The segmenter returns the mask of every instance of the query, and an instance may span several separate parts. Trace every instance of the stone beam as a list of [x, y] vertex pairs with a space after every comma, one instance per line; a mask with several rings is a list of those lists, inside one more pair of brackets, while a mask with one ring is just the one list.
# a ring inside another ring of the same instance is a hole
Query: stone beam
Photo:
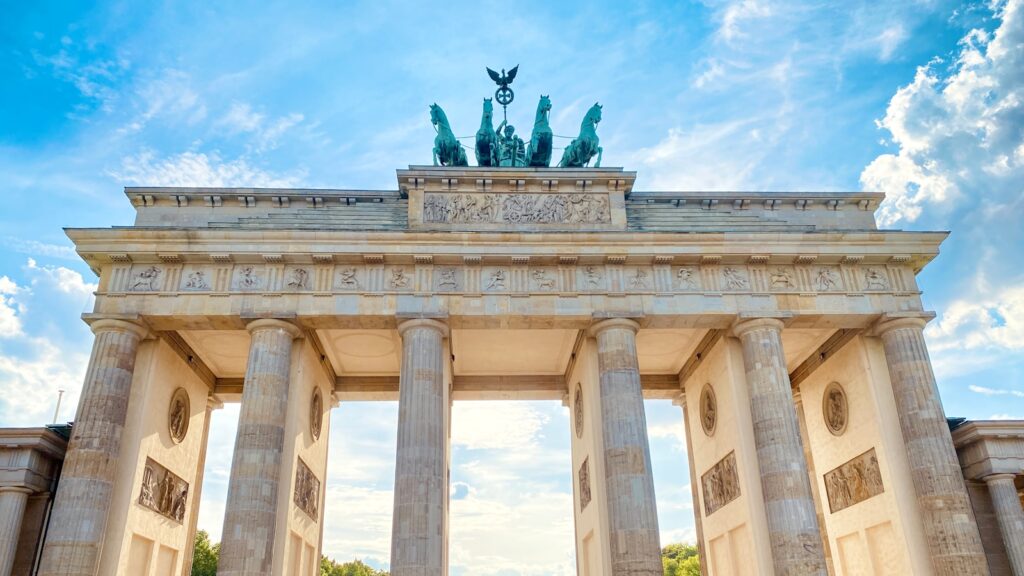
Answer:
[[155, 334], [168, 345], [192, 370], [201, 381], [205, 383], [212, 392], [216, 393], [218, 380], [210, 369], [201, 358], [181, 336], [177, 331], [162, 331]]
[[791, 386], [795, 389], [819, 367], [836, 354], [851, 341], [862, 332], [858, 329], [839, 329], [830, 336], [821, 346], [790, 373]]
[[677, 376], [677, 389], [684, 388], [687, 380], [696, 372], [703, 360], [725, 334], [726, 331], [722, 329], [709, 329], [699, 343], [689, 359], [684, 364]]

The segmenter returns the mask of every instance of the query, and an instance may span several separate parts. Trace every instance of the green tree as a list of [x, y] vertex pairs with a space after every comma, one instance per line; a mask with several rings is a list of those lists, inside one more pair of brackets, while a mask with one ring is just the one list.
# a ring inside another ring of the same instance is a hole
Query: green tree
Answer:
[[212, 544], [207, 532], [203, 530], [198, 530], [195, 536], [194, 547], [194, 554], [191, 572], [191, 576], [216, 576], [217, 567], [219, 555], [220, 543]]
[[322, 555], [320, 566], [320, 576], [390, 576], [389, 572], [375, 569], [358, 560], [344, 563], [338, 563]]
[[692, 545], [678, 543], [676, 544], [669, 544], [662, 549], [662, 560], [665, 576], [700, 576], [700, 566], [697, 548]]

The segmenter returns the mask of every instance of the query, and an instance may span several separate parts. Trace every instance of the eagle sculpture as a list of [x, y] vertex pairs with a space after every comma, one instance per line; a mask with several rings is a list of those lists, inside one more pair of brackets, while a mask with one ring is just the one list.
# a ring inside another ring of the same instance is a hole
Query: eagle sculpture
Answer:
[[487, 67], [487, 71], [492, 80], [502, 88], [506, 87], [512, 83], [517, 73], [518, 65], [505, 73], [505, 69], [502, 70], [501, 74]]

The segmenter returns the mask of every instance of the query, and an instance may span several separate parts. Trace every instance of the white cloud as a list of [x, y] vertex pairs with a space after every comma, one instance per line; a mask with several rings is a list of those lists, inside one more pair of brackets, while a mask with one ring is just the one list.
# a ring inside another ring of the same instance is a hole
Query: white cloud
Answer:
[[931, 349], [935, 352], [979, 350], [997, 350], [1014, 351], [1024, 349], [1024, 285], [1017, 285], [1005, 289], [987, 298], [959, 299], [947, 305], [939, 319], [927, 327], [926, 331]]
[[23, 290], [12, 280], [6, 276], [0, 276], [0, 338], [13, 338], [22, 334], [22, 322], [19, 314], [23, 312], [23, 306], [16, 301], [16, 295]]
[[1009, 396], [1021, 398], [1024, 398], [1024, 391], [1008, 389], [997, 389], [975, 385], [969, 385], [968, 389], [973, 392], [987, 396]]
[[153, 152], [146, 150], [135, 155], [122, 158], [120, 169], [109, 171], [110, 176], [128, 185], [195, 187], [298, 187], [302, 174], [276, 174], [251, 165], [245, 158], [223, 161], [216, 152], [209, 154], [193, 152], [187, 152], [163, 158], [157, 158]]
[[1024, 417], [1017, 416], [1013, 416], [1009, 414], [1003, 413], [998, 413], [990, 416], [989, 419], [992, 420], [1024, 420]]
[[249, 103], [234, 102], [226, 114], [217, 122], [218, 126], [226, 127], [232, 133], [245, 133], [253, 135], [254, 139], [252, 148], [260, 152], [276, 148], [279, 140], [286, 132], [303, 121], [305, 116], [296, 112], [268, 121], [267, 116], [260, 112], [255, 111]]
[[[63, 293], [89, 299], [98, 288], [98, 284], [85, 281], [82, 275], [76, 271], [60, 266], [38, 265], [36, 261], [30, 258], [27, 262], [27, 268], [42, 275], [46, 282]], [[39, 281], [33, 280], [33, 284]]]
[[1008, 0], [995, 14], [1002, 21], [993, 34], [978, 29], [968, 33], [960, 43], [959, 51], [945, 73], [943, 61], [936, 60], [918, 69], [913, 82], [899, 89], [893, 97], [879, 126], [888, 131], [899, 149], [896, 153], [880, 155], [865, 168], [860, 181], [868, 189], [885, 191], [888, 196], [878, 213], [879, 222], [884, 225], [917, 220], [924, 210], [944, 204], [947, 211], [969, 198], [977, 202], [996, 202], [1018, 198], [1024, 190], [1024, 155], [1019, 129], [1024, 121], [1024, 61], [1019, 52], [1024, 39], [1024, 0]]
[[540, 430], [548, 421], [548, 417], [524, 402], [480, 401], [471, 403], [455, 403], [452, 410], [452, 444], [475, 450], [526, 450], [536, 447]]
[[138, 132], [153, 120], [161, 117], [176, 122], [183, 122], [189, 125], [194, 125], [207, 117], [207, 109], [199, 92], [193, 87], [191, 76], [184, 71], [173, 69], [163, 69], [154, 76], [141, 78], [134, 93], [134, 103], [138, 111], [122, 132]]
[[25, 239], [8, 236], [3, 239], [3, 244], [16, 252], [37, 256], [63, 259], [68, 260], [79, 261], [80, 258], [72, 246], [46, 243], [30, 239]]
[[765, 18], [772, 15], [771, 7], [765, 2], [757, 0], [737, 0], [727, 4], [721, 16], [721, 23], [718, 33], [719, 37], [729, 42], [745, 37], [746, 35], [741, 28], [746, 21]]

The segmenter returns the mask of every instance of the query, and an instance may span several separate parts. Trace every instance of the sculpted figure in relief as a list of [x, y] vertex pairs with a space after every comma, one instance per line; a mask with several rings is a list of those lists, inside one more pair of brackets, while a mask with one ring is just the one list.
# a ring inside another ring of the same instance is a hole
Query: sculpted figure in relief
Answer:
[[297, 268], [291, 271], [291, 277], [287, 283], [287, 286], [294, 289], [303, 290], [308, 288], [308, 276], [309, 274], [307, 270], [301, 268]]
[[726, 267], [722, 269], [722, 274], [725, 281], [726, 289], [735, 290], [740, 290], [748, 287], [748, 281], [742, 272], [738, 269], [730, 267]]
[[499, 269], [494, 271], [490, 275], [489, 280], [485, 288], [487, 290], [491, 290], [506, 289], [505, 281], [506, 279], [506, 275], [505, 270]]
[[884, 488], [876, 454], [873, 448], [868, 451], [856, 457], [825, 474], [825, 484], [831, 512], [835, 513], [884, 492]]
[[815, 281], [818, 291], [828, 291], [837, 289], [838, 278], [835, 272], [830, 268], [823, 268], [819, 268]]
[[678, 270], [676, 275], [680, 288], [687, 290], [692, 290], [697, 288], [695, 276], [695, 272], [694, 268], [684, 267]]
[[644, 289], [648, 288], [648, 274], [643, 269], [636, 269], [635, 274], [630, 277], [630, 286], [634, 289]]
[[357, 271], [355, 267], [351, 267], [340, 270], [339, 277], [340, 286], [345, 289], [357, 289], [359, 285], [357, 277]]
[[602, 275], [599, 269], [594, 266], [586, 266], [584, 270], [588, 285], [593, 288], [601, 286], [602, 279]]
[[867, 268], [864, 273], [865, 277], [866, 289], [871, 290], [885, 290], [889, 288], [887, 278], [878, 270], [874, 268]]
[[770, 273], [770, 283], [772, 288], [791, 288], [795, 287], [792, 275], [786, 268], [777, 268]]
[[239, 282], [241, 287], [244, 289], [254, 289], [260, 285], [259, 278], [253, 266], [246, 266], [241, 269]]
[[554, 279], [547, 277], [546, 271], [539, 269], [535, 269], [530, 273], [538, 288], [544, 290], [550, 290], [554, 289], [555, 285]]
[[155, 266], [151, 266], [138, 273], [132, 285], [131, 290], [136, 291], [153, 291], [158, 289], [157, 281], [161, 275], [162, 271]]
[[458, 282], [456, 276], [456, 270], [453, 268], [444, 268], [440, 270], [440, 274], [438, 286], [442, 289], [454, 290], [458, 289]]
[[189, 274], [188, 279], [185, 285], [185, 289], [190, 290], [208, 290], [209, 286], [205, 277], [205, 272], [200, 269]]
[[391, 276], [389, 282], [389, 286], [393, 289], [398, 289], [407, 288], [409, 284], [409, 277], [405, 275], [403, 267], [391, 268]]
[[[562, 223], [606, 223], [611, 219], [607, 196], [592, 194], [450, 194], [433, 193], [425, 195], [423, 217], [425, 222], [454, 223], [488, 223], [492, 222], [545, 224]], [[501, 200], [499, 210], [499, 196]]]

